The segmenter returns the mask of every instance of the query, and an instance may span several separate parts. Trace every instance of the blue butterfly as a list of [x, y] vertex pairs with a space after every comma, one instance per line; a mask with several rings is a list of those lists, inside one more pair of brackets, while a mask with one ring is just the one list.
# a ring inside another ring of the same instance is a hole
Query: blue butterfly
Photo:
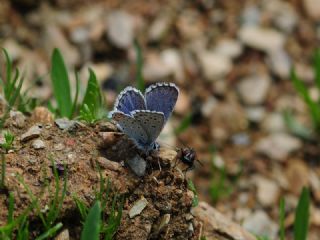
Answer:
[[138, 148], [146, 152], [157, 148], [156, 140], [172, 112], [176, 103], [179, 93], [178, 87], [172, 83], [156, 83], [147, 88], [144, 95], [138, 90], [136, 88], [130, 87], [125, 88], [118, 96], [115, 103], [113, 111], [108, 115], [112, 120], [116, 121], [119, 129], [132, 139]]

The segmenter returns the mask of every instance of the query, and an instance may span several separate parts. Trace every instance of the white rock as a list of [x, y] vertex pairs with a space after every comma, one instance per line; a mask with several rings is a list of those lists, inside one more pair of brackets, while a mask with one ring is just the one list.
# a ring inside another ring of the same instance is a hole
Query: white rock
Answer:
[[217, 43], [217, 45], [214, 50], [215, 53], [219, 54], [232, 59], [237, 57], [240, 56], [243, 51], [243, 47], [241, 43], [238, 41], [231, 39], [223, 39]]
[[80, 57], [80, 55], [78, 51], [74, 46], [70, 44], [68, 40], [62, 31], [58, 26], [51, 24], [50, 25], [43, 27], [45, 28], [44, 41], [43, 41], [45, 44], [44, 49], [46, 49], [49, 56], [52, 54], [52, 49], [56, 47], [60, 50], [67, 65], [68, 66], [72, 66], [76, 65], [79, 61]]
[[266, 28], [251, 26], [245, 26], [240, 29], [239, 33], [239, 37], [242, 42], [250, 47], [263, 51], [268, 52], [278, 50], [283, 48], [285, 41], [285, 36], [279, 32], [275, 30], [270, 28]]
[[167, 65], [168, 68], [174, 76], [176, 80], [181, 82], [185, 78], [182, 60], [181, 56], [177, 50], [175, 49], [167, 49], [161, 52], [161, 56], [163, 63]]
[[286, 131], [286, 124], [285, 124], [283, 115], [280, 113], [272, 113], [268, 115], [267, 115], [265, 119], [263, 120], [262, 127], [264, 130], [270, 133], [275, 132], [282, 132]]
[[288, 54], [283, 50], [275, 50], [277, 51], [273, 51], [269, 52], [268, 56], [268, 60], [267, 62], [269, 65], [273, 73], [282, 78], [288, 78], [290, 71], [292, 63], [290, 58]]
[[298, 20], [298, 15], [294, 7], [291, 3], [285, 1], [273, 0], [263, 1], [264, 9], [264, 14], [269, 15], [272, 19], [276, 27], [280, 29], [282, 31], [287, 33], [291, 33], [293, 31], [297, 24]]
[[254, 182], [257, 188], [257, 197], [259, 202], [265, 207], [269, 207], [274, 206], [277, 202], [280, 192], [280, 190], [278, 184], [275, 182], [266, 178], [259, 176], [258, 176], [254, 178]]
[[320, 19], [320, 0], [305, 0], [303, 1], [304, 7], [308, 15], [313, 19], [317, 21], [319, 21]]
[[261, 104], [264, 102], [271, 84], [271, 79], [266, 75], [253, 75], [241, 80], [241, 81], [238, 85], [238, 91], [241, 99], [245, 104], [250, 105], [256, 105]]
[[241, 18], [243, 25], [248, 26], [255, 26], [259, 24], [261, 20], [261, 11], [259, 7], [255, 5], [250, 5], [246, 7], [245, 7], [242, 13]]
[[39, 149], [44, 149], [45, 148], [45, 144], [42, 140], [38, 139], [37, 139], [32, 142], [32, 146], [33, 148], [38, 150]]
[[2, 41], [2, 48], [6, 49], [6, 50], [9, 54], [12, 61], [14, 61], [20, 58], [26, 51], [22, 46], [23, 46], [22, 44], [18, 44], [15, 40], [11, 38], [7, 38], [3, 43]]
[[218, 54], [213, 51], [204, 51], [200, 53], [199, 52], [198, 56], [202, 70], [206, 78], [211, 81], [217, 80], [222, 78], [231, 71], [232, 67], [232, 63], [230, 59], [222, 55]]
[[265, 108], [264, 107], [256, 106], [252, 106], [254, 107], [249, 107], [245, 108], [246, 113], [247, 117], [248, 120], [255, 123], [260, 123], [262, 121], [266, 114]]
[[265, 116], [266, 115], [266, 111], [264, 107], [256, 106], [252, 107], [247, 107], [245, 110], [247, 115], [247, 119], [252, 122], [256, 123], [260, 123]]
[[129, 217], [132, 218], [136, 216], [137, 215], [138, 215], [144, 210], [148, 203], [148, 202], [142, 195], [141, 199], [140, 199], [134, 203], [133, 207], [130, 209], [129, 213]]
[[150, 41], [157, 41], [161, 39], [165, 35], [168, 30], [170, 25], [171, 19], [169, 15], [164, 15], [160, 14], [160, 15], [151, 25], [149, 29], [149, 33], [148, 33]]
[[243, 227], [250, 232], [251, 232], [259, 236], [267, 236], [271, 239], [276, 239], [277, 234], [278, 230], [278, 225], [270, 219], [270, 217], [264, 212], [260, 210], [258, 210], [250, 216], [246, 218], [244, 222], [243, 223]]
[[274, 133], [264, 138], [260, 139], [257, 143], [255, 147], [256, 151], [265, 155], [272, 159], [277, 159], [275, 160], [283, 161], [287, 158], [289, 154], [297, 150], [302, 147], [302, 144], [300, 140], [288, 134], [284, 133]]
[[132, 44], [134, 36], [134, 30], [133, 17], [127, 13], [123, 11], [116, 11], [111, 13], [108, 17], [107, 22], [107, 33], [110, 40], [113, 44], [119, 48], [127, 49], [131, 44]]
[[170, 67], [165, 63], [163, 61], [160, 56], [156, 53], [151, 53], [147, 54], [146, 56], [145, 63], [143, 67], [143, 75], [146, 81], [150, 81], [153, 82], [161, 80], [168, 77], [171, 73], [172, 71]]
[[211, 97], [209, 97], [204, 103], [201, 108], [201, 110], [202, 114], [206, 117], [210, 117], [210, 116], [213, 112], [215, 108], [216, 108], [218, 103], [216, 99], [217, 98]]

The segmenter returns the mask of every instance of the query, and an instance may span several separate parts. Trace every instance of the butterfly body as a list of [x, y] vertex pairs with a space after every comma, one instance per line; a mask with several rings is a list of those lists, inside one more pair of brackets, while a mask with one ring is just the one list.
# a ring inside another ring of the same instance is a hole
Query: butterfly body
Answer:
[[119, 129], [132, 139], [138, 148], [146, 152], [155, 149], [157, 145], [156, 140], [172, 112], [178, 97], [179, 90], [173, 83], [156, 83], [147, 88], [144, 95], [138, 90], [132, 87], [125, 88], [119, 95], [115, 103], [114, 110], [110, 113], [110, 117], [116, 122]]

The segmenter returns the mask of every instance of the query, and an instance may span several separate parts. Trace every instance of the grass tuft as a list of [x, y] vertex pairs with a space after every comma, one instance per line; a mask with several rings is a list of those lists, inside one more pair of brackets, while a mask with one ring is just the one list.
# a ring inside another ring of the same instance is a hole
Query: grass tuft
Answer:
[[101, 223], [101, 206], [100, 201], [96, 201], [96, 202], [91, 209], [90, 209], [85, 221], [83, 230], [82, 231], [81, 236], [81, 240], [99, 240]]
[[[304, 82], [300, 79], [296, 73], [294, 68], [292, 68], [291, 71], [291, 79], [294, 87], [298, 93], [304, 101], [307, 106], [309, 110], [309, 112], [312, 122], [313, 128], [312, 130], [316, 132], [316, 135], [320, 135], [320, 97], [316, 100], [312, 99], [312, 98], [307, 87]], [[315, 75], [315, 80], [316, 86], [320, 92], [320, 49], [315, 50], [314, 59], [314, 64], [313, 64]], [[299, 133], [302, 137], [306, 137], [306, 131], [302, 129], [300, 125], [296, 124], [291, 120], [287, 118], [286, 120], [285, 118], [286, 123], [289, 124], [289, 131], [290, 130], [294, 133], [299, 136]], [[296, 130], [293, 128], [297, 127], [298, 129]]]
[[85, 95], [82, 104], [80, 108], [80, 118], [88, 123], [93, 123], [98, 120], [102, 118], [102, 98], [98, 81], [97, 81], [95, 73], [90, 69], [89, 70], [89, 78]]

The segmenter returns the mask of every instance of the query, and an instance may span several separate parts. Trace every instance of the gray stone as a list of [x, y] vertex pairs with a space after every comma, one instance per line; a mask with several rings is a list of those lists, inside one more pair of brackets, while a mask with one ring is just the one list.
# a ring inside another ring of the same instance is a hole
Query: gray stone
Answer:
[[267, 62], [270, 67], [270, 68], [274, 74], [284, 79], [287, 78], [288, 78], [290, 71], [292, 63], [290, 58], [288, 54], [284, 50], [280, 49], [281, 50], [271, 51], [269, 52], [268, 56], [268, 60]]
[[213, 97], [209, 97], [202, 105], [201, 109], [201, 113], [206, 117], [210, 117], [212, 113], [213, 113], [215, 108], [217, 107], [218, 101]]
[[166, 64], [170, 70], [171, 73], [178, 82], [179, 82], [183, 81], [185, 77], [184, 72], [184, 70], [181, 56], [177, 49], [172, 49], [174, 48], [170, 49], [167, 49], [161, 52], [161, 58], [164, 64]]
[[243, 25], [248, 26], [255, 26], [259, 24], [260, 23], [261, 15], [261, 10], [257, 7], [259, 6], [254, 5], [250, 5], [246, 7], [245, 7], [242, 13], [241, 18]]
[[144, 210], [148, 203], [148, 201], [142, 196], [139, 200], [135, 202], [131, 209], [129, 211], [129, 217], [132, 218], [138, 215]]
[[248, 120], [255, 123], [260, 123], [262, 121], [266, 114], [265, 108], [264, 107], [256, 106], [252, 107], [248, 107], [245, 109], [247, 117]]
[[42, 127], [37, 125], [32, 126], [26, 133], [25, 133], [21, 135], [21, 141], [26, 141], [39, 137], [41, 133], [42, 129]]
[[240, 146], [246, 146], [250, 144], [250, 136], [246, 133], [237, 133], [239, 134], [232, 135], [231, 139], [233, 143], [234, 144]]
[[158, 14], [161, 15], [157, 18], [155, 20], [151, 25], [149, 29], [149, 33], [148, 33], [150, 41], [158, 41], [162, 39], [169, 29], [170, 23], [172, 19], [169, 15]]
[[139, 177], [144, 176], [146, 169], [146, 165], [147, 165], [145, 160], [138, 155], [136, 155], [136, 156], [129, 160], [127, 162], [133, 172]]
[[107, 23], [107, 31], [108, 37], [110, 40], [116, 47], [125, 49], [129, 47], [133, 42], [134, 36], [134, 24], [133, 17], [129, 14], [123, 11], [114, 11], [108, 16]]
[[275, 30], [270, 28], [266, 28], [250, 26], [243, 26], [239, 31], [239, 37], [242, 42], [246, 45], [255, 49], [257, 49], [266, 52], [275, 51], [283, 48], [285, 41], [286, 40], [284, 35], [279, 32]]
[[278, 184], [272, 180], [271, 180], [264, 177], [258, 176], [253, 179], [255, 184], [257, 188], [257, 198], [259, 202], [260, 203], [265, 207], [270, 207], [275, 206], [277, 202], [280, 194], [280, 189]]
[[243, 227], [250, 232], [251, 232], [256, 235], [261, 236], [267, 236], [271, 239], [276, 239], [277, 234], [278, 230], [278, 225], [270, 219], [270, 218], [265, 212], [261, 210], [258, 210], [245, 219], [243, 223]]
[[77, 123], [76, 121], [67, 119], [68, 118], [60, 118], [55, 120], [55, 124], [62, 130], [70, 130], [76, 127]]
[[262, 123], [262, 128], [266, 131], [270, 133], [275, 132], [285, 132], [286, 130], [286, 126], [283, 115], [280, 113], [271, 113], [266, 116]]
[[214, 51], [204, 51], [200, 53], [199, 52], [198, 56], [202, 70], [204, 75], [208, 80], [212, 81], [220, 79], [224, 77], [230, 72], [232, 68], [232, 64], [231, 60], [227, 57], [223, 55], [215, 53]]
[[214, 49], [214, 52], [218, 54], [232, 59], [237, 57], [240, 56], [243, 51], [243, 47], [241, 43], [239, 41], [231, 39], [224, 39], [220, 41], [219, 41]]
[[302, 144], [300, 140], [288, 134], [284, 133], [274, 133], [264, 138], [260, 139], [257, 143], [255, 147], [256, 151], [265, 155], [272, 159], [275, 159], [280, 161], [284, 161], [289, 155], [291, 153], [297, 150], [302, 147]]
[[42, 140], [38, 139], [37, 139], [32, 142], [32, 146], [33, 148], [38, 150], [39, 149], [44, 149], [45, 148], [45, 144]]
[[26, 118], [23, 114], [24, 113], [22, 113], [18, 111], [10, 111], [10, 117], [12, 121], [12, 123], [15, 127], [19, 128], [23, 128], [25, 126]]
[[241, 80], [241, 81], [238, 85], [238, 91], [241, 99], [245, 104], [250, 105], [255, 105], [262, 104], [265, 100], [268, 93], [269, 87], [270, 89], [271, 82], [270, 78], [266, 75], [253, 75]]

